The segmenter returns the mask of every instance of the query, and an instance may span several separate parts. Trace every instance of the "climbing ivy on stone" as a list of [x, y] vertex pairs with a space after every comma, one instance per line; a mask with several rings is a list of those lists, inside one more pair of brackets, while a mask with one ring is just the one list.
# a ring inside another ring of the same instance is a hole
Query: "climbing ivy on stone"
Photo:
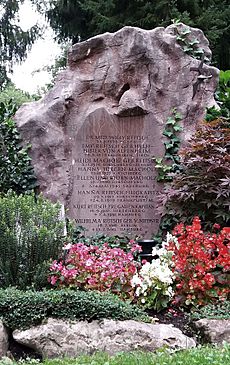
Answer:
[[177, 29], [177, 35], [176, 39], [177, 41], [180, 45], [184, 52], [185, 53], [195, 58], [200, 59], [204, 53], [204, 52], [203, 48], [199, 47], [199, 40], [196, 38], [192, 38], [191, 40], [190, 36], [191, 30], [190, 31], [189, 27], [183, 26], [185, 27], [179, 27], [179, 26], [175, 29]]
[[172, 115], [168, 117], [163, 134], [166, 138], [166, 141], [164, 142], [165, 150], [165, 155], [161, 158], [154, 158], [155, 162], [156, 162], [155, 167], [158, 172], [157, 181], [160, 182], [172, 181], [171, 173], [177, 171], [180, 167], [180, 156], [179, 158], [178, 153], [180, 146], [180, 139], [177, 134], [182, 131], [182, 127], [180, 126], [180, 122], [182, 118], [181, 114], [176, 111], [176, 109], [172, 109]]
[[18, 194], [32, 191], [37, 186], [36, 180], [30, 158], [28, 152], [30, 145], [23, 147], [21, 144], [20, 136], [14, 121], [13, 121], [12, 117], [15, 113], [17, 108], [11, 99], [9, 102], [5, 103], [1, 102], [0, 105], [0, 192], [5, 193], [10, 189], [14, 191]]

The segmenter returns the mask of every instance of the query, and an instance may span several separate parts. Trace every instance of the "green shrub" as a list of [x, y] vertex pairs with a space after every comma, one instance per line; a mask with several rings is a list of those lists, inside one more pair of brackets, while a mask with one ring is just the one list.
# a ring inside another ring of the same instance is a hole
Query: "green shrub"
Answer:
[[230, 319], [230, 300], [229, 302], [228, 300], [213, 304], [209, 304], [191, 313], [191, 318], [194, 319], [208, 318], [213, 319]]
[[23, 148], [21, 144], [21, 140], [16, 125], [12, 118], [16, 111], [17, 107], [11, 100], [7, 103], [0, 102], [0, 192], [6, 193], [10, 189], [18, 193], [18, 194], [33, 191], [37, 184], [30, 158], [28, 154], [29, 145]]
[[18, 109], [23, 103], [34, 101], [37, 97], [33, 95], [33, 96], [29, 94], [29, 93], [17, 88], [12, 82], [9, 82], [5, 87], [0, 93], [0, 104], [1, 102], [5, 104], [7, 104], [11, 99]]
[[65, 238], [63, 235], [63, 222], [59, 219], [60, 212], [60, 208], [59, 204], [53, 204], [41, 196], [36, 197], [36, 203], [33, 195], [17, 195], [10, 191], [7, 195], [0, 197], [0, 284], [4, 287], [11, 285], [23, 288], [34, 283], [38, 286], [46, 273], [42, 274], [46, 269], [48, 260], [58, 258]]
[[88, 321], [105, 318], [117, 319], [118, 320], [132, 319], [148, 321], [149, 317], [139, 308], [126, 302], [124, 302], [114, 295], [105, 293], [101, 293], [94, 291], [87, 292], [70, 290], [47, 290], [38, 292], [31, 290], [25, 291], [21, 291], [14, 288], [0, 289], [0, 316], [7, 327], [12, 329], [19, 328], [27, 328], [33, 325], [39, 324], [48, 317], [75, 320], [88, 320]]

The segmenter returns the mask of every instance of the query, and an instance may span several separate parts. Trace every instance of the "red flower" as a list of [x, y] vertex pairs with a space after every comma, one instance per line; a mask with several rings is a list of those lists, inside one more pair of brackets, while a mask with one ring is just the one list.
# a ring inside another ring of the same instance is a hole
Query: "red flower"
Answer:
[[[186, 226], [182, 223], [176, 226], [172, 233], [177, 236], [178, 244], [171, 242], [168, 249], [173, 252], [172, 258], [174, 266], [174, 272], [176, 279], [176, 295], [177, 301], [181, 302], [186, 301], [193, 304], [202, 305], [215, 299], [217, 294], [220, 298], [227, 298], [230, 292], [229, 286], [225, 281], [215, 280], [214, 273], [224, 275], [230, 271], [230, 227], [226, 227], [218, 233], [204, 233], [201, 229], [201, 225], [199, 217], [195, 217], [191, 226]], [[219, 225], [215, 224], [213, 228], [220, 229]]]
[[219, 224], [215, 223], [213, 226], [213, 228], [219, 230], [221, 228]]

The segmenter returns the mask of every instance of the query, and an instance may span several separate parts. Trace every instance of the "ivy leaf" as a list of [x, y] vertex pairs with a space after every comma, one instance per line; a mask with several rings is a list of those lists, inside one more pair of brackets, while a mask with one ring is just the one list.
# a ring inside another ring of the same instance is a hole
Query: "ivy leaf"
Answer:
[[181, 113], [177, 112], [174, 112], [174, 118], [177, 120], [181, 120], [182, 118], [182, 117]]
[[176, 126], [173, 126], [174, 131], [179, 132], [183, 130], [184, 129], [180, 126], [178, 125], [174, 125]]
[[167, 137], [171, 137], [173, 134], [173, 132], [168, 130], [165, 130], [163, 133], [163, 135]]
[[186, 45], [186, 46], [183, 47], [183, 51], [186, 53], [188, 53], [194, 50], [193, 49], [192, 47]]
[[193, 40], [188, 43], [192, 46], [196, 44], [200, 44], [199, 43], [198, 39], [194, 38]]
[[169, 117], [166, 122], [166, 125], [175, 125], [176, 124], [176, 120], [172, 117]]
[[184, 42], [186, 39], [186, 37], [181, 35], [178, 35], [176, 38], [177, 41]]
[[178, 143], [180, 143], [180, 139], [179, 138], [175, 136], [175, 137], [172, 138], [171, 141], [173, 144]]
[[153, 160], [155, 160], [157, 164], [161, 164], [163, 160], [163, 158], [157, 158], [153, 157]]
[[203, 54], [204, 52], [205, 51], [201, 48], [197, 48], [194, 52], [196, 54]]
[[169, 142], [170, 143], [166, 143], [165, 141], [164, 146], [165, 144], [165, 149], [168, 150], [174, 147], [174, 144]]
[[174, 156], [172, 154], [168, 153], [165, 154], [165, 159], [169, 159], [174, 160]]
[[183, 29], [185, 30], [180, 31], [180, 35], [186, 35], [191, 33], [190, 29], [188, 28]]

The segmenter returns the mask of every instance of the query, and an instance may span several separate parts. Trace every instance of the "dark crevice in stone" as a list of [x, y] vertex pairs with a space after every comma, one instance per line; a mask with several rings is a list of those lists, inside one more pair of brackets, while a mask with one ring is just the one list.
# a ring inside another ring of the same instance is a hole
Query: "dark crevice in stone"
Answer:
[[130, 89], [130, 87], [129, 83], [125, 83], [119, 91], [117, 95], [117, 98], [118, 102], [119, 102], [123, 94]]
[[9, 334], [9, 343], [8, 356], [10, 355], [11, 358], [17, 361], [21, 359], [23, 359], [25, 360], [26, 358], [42, 360], [42, 356], [34, 350], [30, 348], [15, 341], [12, 335], [12, 330]]

